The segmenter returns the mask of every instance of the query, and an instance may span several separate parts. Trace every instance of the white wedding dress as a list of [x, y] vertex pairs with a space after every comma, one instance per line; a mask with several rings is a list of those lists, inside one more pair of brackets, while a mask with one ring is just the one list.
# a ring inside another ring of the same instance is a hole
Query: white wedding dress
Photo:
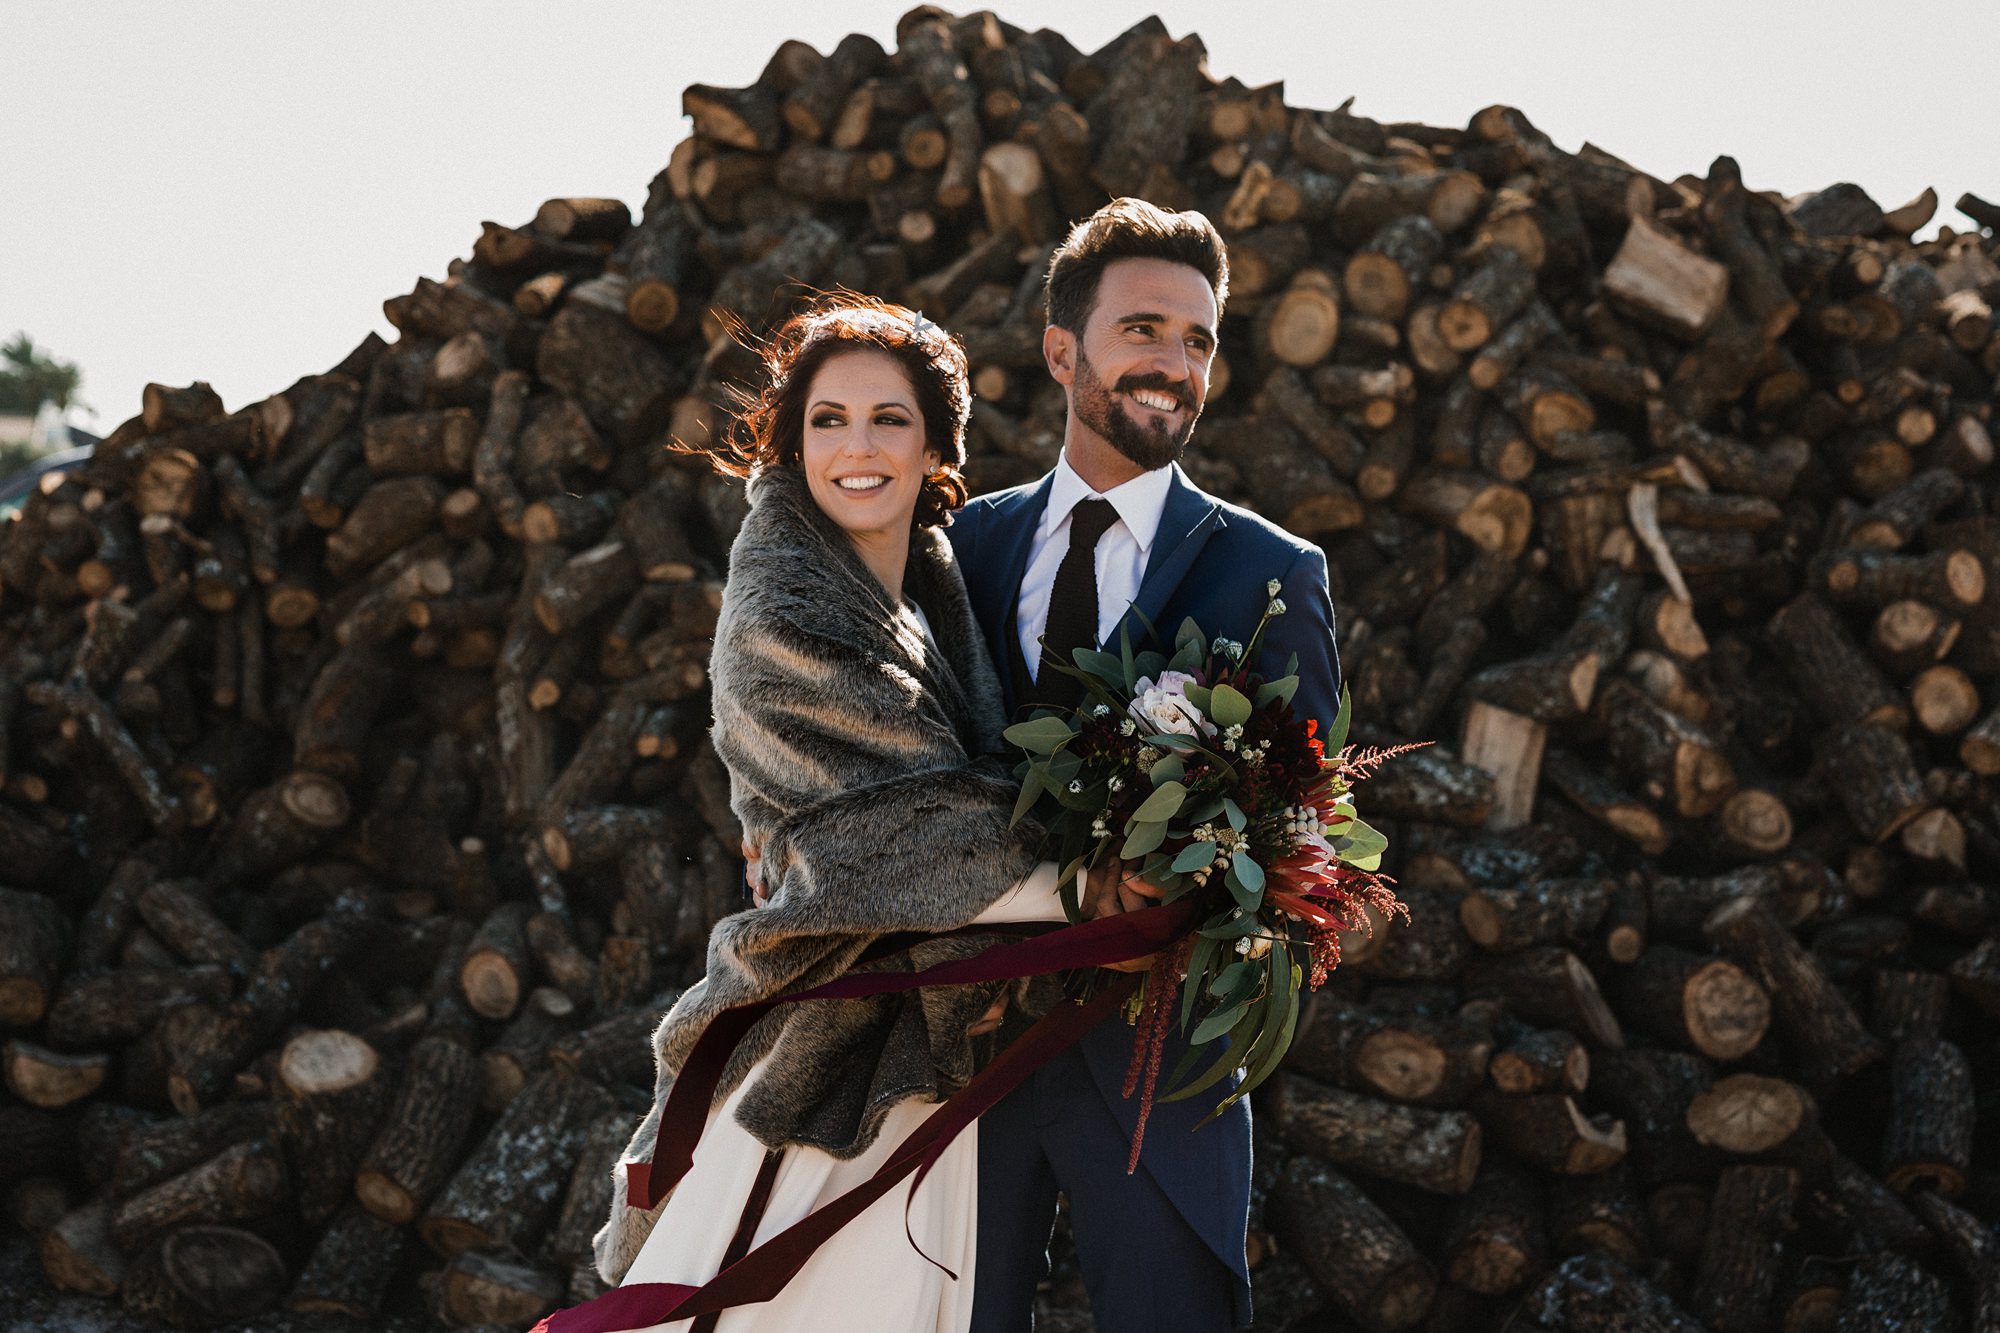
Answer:
[[[884, 1333], [964, 1333], [970, 1327], [975, 1271], [978, 1151], [976, 1122], [957, 1135], [912, 1197], [908, 1182], [888, 1191], [826, 1242], [777, 1296], [764, 1303], [722, 1311], [716, 1333]], [[685, 1174], [623, 1281], [700, 1284], [716, 1276], [765, 1158], [765, 1147], [735, 1120], [736, 1106], [762, 1070], [761, 1062], [712, 1113]], [[753, 1243], [759, 1245], [870, 1177], [937, 1104], [912, 1100], [891, 1109], [874, 1144], [856, 1159], [842, 1160], [814, 1148], [786, 1148]], [[1064, 920], [1053, 863], [1044, 863], [974, 920], [974, 924]], [[644, 1333], [685, 1333], [691, 1319], [650, 1326]]]

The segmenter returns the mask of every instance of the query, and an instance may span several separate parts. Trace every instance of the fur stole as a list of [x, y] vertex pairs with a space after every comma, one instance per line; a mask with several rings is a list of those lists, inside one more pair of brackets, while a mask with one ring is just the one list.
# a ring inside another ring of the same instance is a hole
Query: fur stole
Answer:
[[[656, 1101], [622, 1160], [649, 1159], [666, 1091], [708, 1020], [726, 1008], [818, 985], [846, 972], [874, 939], [898, 932], [934, 934], [965, 926], [1034, 866], [1039, 828], [1008, 826], [1018, 788], [996, 752], [1003, 723], [998, 682], [948, 541], [940, 529], [913, 533], [905, 590], [923, 609], [936, 639], [934, 648], [909, 610], [893, 604], [840, 529], [819, 509], [799, 471], [785, 468], [752, 479], [749, 513], [733, 546], [712, 661], [715, 748], [730, 773], [732, 806], [750, 840], [763, 847], [768, 906], [727, 917], [710, 933], [706, 976], [677, 1001], [655, 1032]], [[849, 1158], [871, 1145], [889, 1108], [906, 1099], [942, 1100], [974, 1073], [974, 1044], [964, 1033], [1000, 990], [998, 984], [784, 1007], [763, 1018], [739, 1048], [717, 1096], [726, 1095], [761, 1057], [770, 1061], [739, 1107], [738, 1122], [770, 1148], [804, 1145]], [[595, 1243], [599, 1270], [608, 1282], [622, 1279], [658, 1216], [625, 1206], [621, 1160], [611, 1217]], [[922, 942], [892, 965], [921, 967], [980, 951], [992, 937], [957, 936]]]

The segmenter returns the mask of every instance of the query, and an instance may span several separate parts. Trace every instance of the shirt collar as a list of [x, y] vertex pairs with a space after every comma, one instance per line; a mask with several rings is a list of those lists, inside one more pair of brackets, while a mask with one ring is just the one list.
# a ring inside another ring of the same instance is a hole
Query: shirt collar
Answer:
[[1051, 532], [1068, 517], [1075, 505], [1083, 499], [1097, 497], [1111, 503], [1143, 554], [1149, 552], [1158, 532], [1174, 471], [1171, 465], [1145, 472], [1106, 492], [1095, 492], [1070, 465], [1065, 450], [1056, 466], [1044, 516], [1044, 533]]

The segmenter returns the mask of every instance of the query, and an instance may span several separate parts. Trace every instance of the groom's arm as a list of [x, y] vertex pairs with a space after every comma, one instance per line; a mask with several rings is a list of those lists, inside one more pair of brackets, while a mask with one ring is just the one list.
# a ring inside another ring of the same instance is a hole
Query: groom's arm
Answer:
[[1267, 624], [1261, 657], [1262, 675], [1275, 676], [1282, 672], [1288, 659], [1296, 653], [1299, 685], [1292, 705], [1299, 716], [1317, 719], [1321, 736], [1327, 735], [1337, 715], [1341, 680], [1334, 633], [1334, 613], [1330, 598], [1325, 557], [1320, 548], [1310, 546], [1299, 552], [1281, 579], [1279, 595], [1287, 610]]

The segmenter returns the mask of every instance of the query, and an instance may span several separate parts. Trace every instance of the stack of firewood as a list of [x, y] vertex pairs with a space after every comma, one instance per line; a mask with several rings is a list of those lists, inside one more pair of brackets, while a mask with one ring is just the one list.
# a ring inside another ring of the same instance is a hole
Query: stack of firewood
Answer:
[[[811, 289], [844, 285], [905, 299], [964, 338], [976, 375], [972, 479], [982, 490], [1040, 476], [1060, 447], [1063, 399], [1041, 370], [1039, 284], [1064, 222], [1121, 193], [1208, 212], [1229, 237], [1234, 280], [1208, 412], [1186, 464], [1199, 482], [1325, 546], [1363, 739], [1437, 738], [1365, 788], [1414, 919], [1355, 939], [1261, 1105], [1253, 1258], [1262, 1328], [1940, 1328], [2000, 1318], [2000, 890], [2000, 529], [1990, 424], [2000, 363], [2000, 208], [1964, 198], [1981, 230], [1912, 243], [1935, 197], [1885, 211], [1851, 184], [1788, 200], [1747, 189], [1733, 160], [1666, 182], [1591, 146], [1566, 152], [1504, 106], [1449, 129], [1308, 109], [1208, 73], [1201, 44], [1148, 20], [1088, 56], [1054, 33], [921, 8], [901, 21], [893, 51], [857, 34], [827, 54], [786, 42], [753, 87], [688, 89], [692, 126], [644, 204], [553, 199], [523, 226], [486, 225], [469, 258], [384, 306], [397, 334], [236, 413], [205, 386], [157, 387], [86, 465], [50, 479], [0, 535], [0, 1135], [10, 1225], [35, 1235], [49, 1280], [184, 1328], [332, 1313], [366, 1327], [421, 1309], [449, 1327], [517, 1327], [595, 1290], [588, 1241], [609, 1207], [612, 1160], [651, 1094], [650, 1028], [699, 969], [710, 924], [742, 904], [726, 778], [707, 741], [706, 660], [742, 491], [665, 447], [719, 428], [727, 386], [755, 372], [726, 327], [763, 327]], [[1067, 1257], [1043, 1302], [1048, 1328], [1088, 1326]]]

